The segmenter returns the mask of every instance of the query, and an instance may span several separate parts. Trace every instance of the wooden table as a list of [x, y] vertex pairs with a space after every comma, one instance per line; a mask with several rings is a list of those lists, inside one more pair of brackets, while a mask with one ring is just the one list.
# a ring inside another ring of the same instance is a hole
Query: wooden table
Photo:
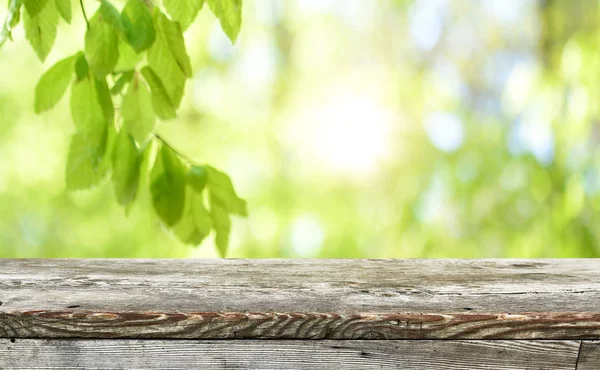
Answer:
[[281, 369], [367, 369], [374, 368], [425, 369], [600, 369], [600, 260], [198, 260], [82, 260], [0, 259], [0, 369], [71, 369], [75, 368], [130, 369], [217, 369], [240, 368]]

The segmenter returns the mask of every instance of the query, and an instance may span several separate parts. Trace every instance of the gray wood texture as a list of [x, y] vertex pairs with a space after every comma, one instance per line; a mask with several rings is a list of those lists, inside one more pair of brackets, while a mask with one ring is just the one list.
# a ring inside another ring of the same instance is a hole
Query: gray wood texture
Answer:
[[52, 340], [18, 339], [11, 343], [8, 339], [0, 339], [0, 368], [5, 369], [178, 369], [398, 369], [424, 369], [435, 370], [446, 369], [463, 370], [492, 369], [496, 370], [513, 369], [538, 369], [542, 370], [575, 369], [579, 347], [579, 341], [360, 341], [228, 340], [224, 341], [170, 340]]
[[577, 370], [596, 370], [600, 369], [600, 341], [586, 341], [582, 342], [578, 362]]
[[600, 339], [600, 260], [267, 260], [6, 260], [0, 262], [0, 338], [170, 338], [203, 339], [251, 338], [292, 339]]

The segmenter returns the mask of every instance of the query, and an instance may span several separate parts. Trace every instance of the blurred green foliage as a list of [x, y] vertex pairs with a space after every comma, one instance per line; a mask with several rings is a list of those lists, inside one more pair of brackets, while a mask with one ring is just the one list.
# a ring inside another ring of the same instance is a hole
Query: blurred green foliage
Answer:
[[[600, 31], [600, 3], [596, 0], [417, 0], [413, 1], [309, 0], [263, 0], [244, 2], [242, 30], [234, 47], [206, 6], [185, 34], [194, 76], [187, 85], [177, 120], [160, 123], [156, 130], [180, 152], [197, 161], [210, 163], [229, 172], [239, 194], [248, 200], [249, 219], [233, 219], [230, 257], [600, 257], [600, 157], [599, 148], [600, 54], [596, 52]], [[83, 43], [84, 22], [73, 2], [72, 24], [59, 26], [57, 44], [41, 66], [20, 30], [12, 31], [14, 42], [7, 42], [0, 53], [0, 128], [0, 256], [8, 257], [216, 257], [210, 239], [197, 249], [184, 245], [153, 216], [148, 189], [142, 191], [127, 217], [118, 206], [109, 180], [92, 191], [65, 193], [65, 159], [72, 132], [68, 103], [63, 100], [54, 111], [37, 116], [33, 112], [34, 87], [42, 72], [55, 62], [77, 52]]]

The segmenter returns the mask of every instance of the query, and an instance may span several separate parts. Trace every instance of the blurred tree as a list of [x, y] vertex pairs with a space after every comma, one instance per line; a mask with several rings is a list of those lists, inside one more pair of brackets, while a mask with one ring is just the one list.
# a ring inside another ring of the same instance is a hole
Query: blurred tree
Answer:
[[[212, 13], [203, 10], [185, 32], [186, 48], [195, 77], [188, 79], [175, 124], [158, 122], [154, 130], [189, 158], [202, 158], [230, 172], [251, 210], [249, 218], [233, 220], [230, 257], [600, 257], [600, 157], [597, 144], [600, 59], [596, 51], [600, 10], [597, 1], [521, 0], [388, 0], [372, 2], [357, 0], [266, 0], [244, 3], [244, 30], [233, 47]], [[0, 115], [5, 118], [0, 139], [0, 252], [5, 256], [215, 256], [210, 248], [191, 249], [179, 243], [146, 210], [152, 206], [152, 194], [141, 186], [128, 219], [108, 200], [115, 191], [103, 181], [94, 192], [65, 194], [59, 177], [61, 158], [52, 154], [68, 151], [63, 133], [70, 131], [63, 118], [68, 107], [58, 104], [54, 111], [35, 118], [29, 114], [32, 98], [27, 85], [39, 69], [18, 42], [5, 45], [0, 62], [14, 73], [0, 75]], [[73, 27], [62, 29], [57, 46], [65, 56], [75, 54], [80, 37], [70, 30], [86, 26], [73, 16]], [[181, 234], [194, 237], [203, 225]]]

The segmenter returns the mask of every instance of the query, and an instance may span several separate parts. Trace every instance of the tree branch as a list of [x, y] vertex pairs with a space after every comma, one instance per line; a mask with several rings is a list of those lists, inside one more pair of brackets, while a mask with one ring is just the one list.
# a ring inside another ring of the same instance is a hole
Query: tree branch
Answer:
[[191, 164], [196, 163], [193, 161], [187, 156], [179, 151], [170, 144], [156, 132], [152, 132], [152, 134], [155, 138], [161, 142], [176, 154], [180, 157], [186, 161]]
[[87, 17], [85, 9], [83, 4], [83, 0], [80, 0], [80, 4], [83, 16], [86, 22], [86, 27], [89, 28], [89, 21]]

